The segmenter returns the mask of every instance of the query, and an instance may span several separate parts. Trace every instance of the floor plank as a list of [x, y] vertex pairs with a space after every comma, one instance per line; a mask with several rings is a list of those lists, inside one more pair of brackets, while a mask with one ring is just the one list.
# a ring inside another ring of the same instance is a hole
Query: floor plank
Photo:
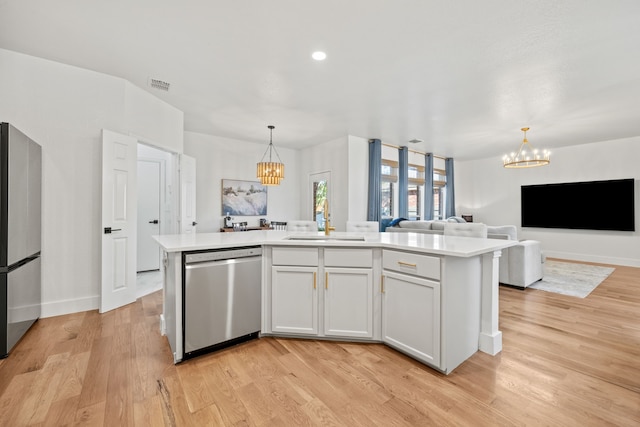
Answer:
[[614, 266], [616, 270], [585, 299], [528, 289], [500, 288], [500, 328], [503, 332], [503, 352], [493, 357], [479, 351], [447, 377], [384, 345], [277, 338], [262, 338], [174, 365], [166, 337], [159, 336], [159, 316], [162, 311], [162, 292], [150, 294], [127, 306], [102, 314], [92, 311], [39, 320], [6, 359], [0, 361], [0, 425], [24, 425], [225, 426], [409, 426], [422, 425], [459, 426], [640, 426], [640, 268]]

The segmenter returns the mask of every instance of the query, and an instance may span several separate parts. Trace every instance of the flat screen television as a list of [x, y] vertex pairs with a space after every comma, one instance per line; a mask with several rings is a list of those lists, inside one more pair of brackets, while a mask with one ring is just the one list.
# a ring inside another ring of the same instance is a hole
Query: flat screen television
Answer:
[[601, 181], [579, 182], [521, 186], [521, 227], [555, 228], [601, 230], [635, 231], [635, 220], [634, 179], [618, 179]]

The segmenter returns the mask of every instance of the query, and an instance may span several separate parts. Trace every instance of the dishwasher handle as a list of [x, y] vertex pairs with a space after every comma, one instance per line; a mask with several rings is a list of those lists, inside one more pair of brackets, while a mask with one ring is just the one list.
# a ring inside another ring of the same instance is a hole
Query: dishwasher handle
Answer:
[[262, 247], [237, 247], [223, 250], [206, 251], [196, 252], [189, 252], [184, 254], [184, 264], [190, 264], [198, 262], [217, 261], [221, 261], [231, 259], [239, 259], [249, 257], [262, 256]]
[[219, 260], [211, 261], [191, 262], [185, 263], [185, 269], [195, 269], [231, 264], [242, 264], [248, 262], [254, 262], [261, 259], [261, 256], [251, 256], [249, 257], [234, 258], [230, 258]]

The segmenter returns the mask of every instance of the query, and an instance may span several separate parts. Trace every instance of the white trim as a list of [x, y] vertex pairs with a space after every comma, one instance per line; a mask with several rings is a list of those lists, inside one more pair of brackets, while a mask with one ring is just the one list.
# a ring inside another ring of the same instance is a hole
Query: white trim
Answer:
[[99, 309], [100, 299], [100, 295], [94, 295], [94, 296], [72, 299], [61, 300], [52, 302], [46, 302], [42, 304], [41, 318], [45, 318], [93, 310]]
[[555, 251], [543, 250], [545, 257], [576, 261], [590, 262], [623, 266], [626, 266], [640, 268], [640, 260], [631, 258], [622, 258], [606, 256], [594, 255], [579, 253], [559, 251]]

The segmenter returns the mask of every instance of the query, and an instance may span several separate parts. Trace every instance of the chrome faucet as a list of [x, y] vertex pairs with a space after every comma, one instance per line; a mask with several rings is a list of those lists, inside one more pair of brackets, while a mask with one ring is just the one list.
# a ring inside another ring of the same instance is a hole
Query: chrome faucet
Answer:
[[325, 235], [330, 235], [330, 231], [335, 231], [335, 227], [330, 227], [329, 208], [328, 201], [329, 200], [325, 199], [323, 216], [325, 221]]

